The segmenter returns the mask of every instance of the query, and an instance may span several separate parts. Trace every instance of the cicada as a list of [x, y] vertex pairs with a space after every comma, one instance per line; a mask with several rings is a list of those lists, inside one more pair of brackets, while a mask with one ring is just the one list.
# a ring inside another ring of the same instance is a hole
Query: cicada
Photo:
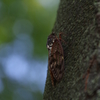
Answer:
[[46, 47], [47, 45], [48, 53], [48, 65], [50, 73], [52, 85], [54, 86], [55, 84], [61, 80], [64, 72], [64, 53], [63, 48], [61, 42], [62, 38], [61, 40], [61, 34], [63, 33], [59, 33], [59, 37], [57, 37], [55, 33], [51, 33], [48, 37]]

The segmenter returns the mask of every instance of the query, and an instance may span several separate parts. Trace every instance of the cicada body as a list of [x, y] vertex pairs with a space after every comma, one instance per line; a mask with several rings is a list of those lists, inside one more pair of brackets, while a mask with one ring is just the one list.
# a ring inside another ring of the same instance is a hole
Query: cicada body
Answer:
[[59, 38], [53, 33], [48, 36], [47, 44], [47, 48], [49, 53], [48, 58], [48, 65], [51, 77], [52, 84], [53, 86], [57, 83], [55, 82], [59, 82], [61, 79], [63, 75], [64, 71], [64, 56], [63, 47], [62, 47], [60, 35], [59, 34]]

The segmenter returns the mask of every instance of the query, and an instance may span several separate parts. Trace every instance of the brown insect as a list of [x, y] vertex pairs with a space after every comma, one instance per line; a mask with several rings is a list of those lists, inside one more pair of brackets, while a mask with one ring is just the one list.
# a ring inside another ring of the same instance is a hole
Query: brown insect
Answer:
[[61, 40], [61, 34], [63, 33], [59, 33], [59, 38], [53, 33], [52, 33], [48, 36], [47, 43], [47, 48], [49, 53], [48, 57], [49, 55], [48, 60], [48, 65], [51, 77], [52, 84], [53, 86], [58, 82], [60, 81], [63, 75], [64, 69], [64, 55], [63, 48], [61, 42], [62, 38]]

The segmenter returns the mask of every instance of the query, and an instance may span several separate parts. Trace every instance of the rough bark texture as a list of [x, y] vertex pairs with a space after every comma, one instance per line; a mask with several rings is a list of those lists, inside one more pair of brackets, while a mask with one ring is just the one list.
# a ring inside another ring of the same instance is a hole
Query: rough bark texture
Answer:
[[[66, 41], [67, 45], [63, 44], [64, 53], [65, 57], [65, 69], [64, 74], [62, 80], [58, 83], [57, 83], [55, 87], [52, 86], [51, 81], [50, 74], [48, 70], [47, 78], [45, 86], [44, 95], [44, 100], [100, 100], [100, 15], [100, 4], [99, 0], [61, 0], [60, 3], [57, 15], [57, 17], [53, 30], [58, 36], [59, 32], [63, 32], [67, 36], [62, 38]], [[85, 75], [86, 75], [84, 78], [82, 77]], [[88, 76], [89, 74], [89, 78]]]

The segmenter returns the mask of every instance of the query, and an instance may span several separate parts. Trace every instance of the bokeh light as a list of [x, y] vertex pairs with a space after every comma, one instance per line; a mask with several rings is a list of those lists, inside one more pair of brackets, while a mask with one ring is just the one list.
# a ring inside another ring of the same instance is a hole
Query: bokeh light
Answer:
[[46, 48], [46, 44], [47, 38], [50, 33], [51, 32], [56, 18], [57, 10], [57, 9], [59, 5], [59, 0], [0, 0], [0, 100], [42, 100], [45, 83], [46, 79], [48, 62], [48, 52]]

